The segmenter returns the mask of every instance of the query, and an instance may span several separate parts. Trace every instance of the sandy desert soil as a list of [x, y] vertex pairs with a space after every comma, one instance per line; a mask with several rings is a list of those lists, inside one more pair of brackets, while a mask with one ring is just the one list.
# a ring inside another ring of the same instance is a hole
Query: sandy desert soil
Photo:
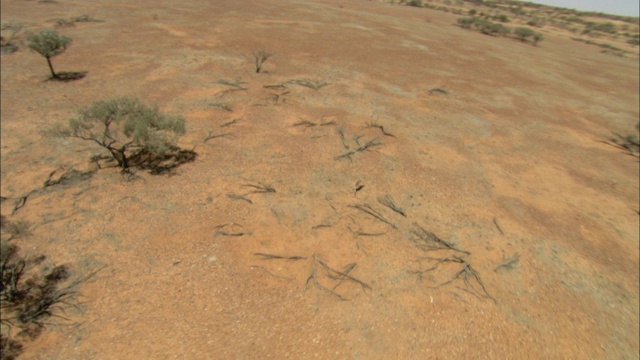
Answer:
[[[638, 158], [604, 142], [614, 133], [637, 133], [639, 72], [637, 61], [608, 55], [563, 37], [548, 37], [538, 47], [464, 30], [454, 25], [457, 17], [442, 12], [367, 1], [316, 0], [68, 1], [49, 2], [2, 0], [2, 22], [22, 23], [31, 31], [54, 27], [50, 20], [87, 14], [104, 22], [79, 23], [57, 30], [73, 39], [73, 46], [53, 61], [58, 71], [88, 71], [86, 78], [73, 82], [49, 82], [45, 59], [25, 48], [2, 58], [1, 127], [2, 215], [31, 223], [31, 235], [13, 240], [26, 254], [45, 254], [54, 262], [68, 264], [76, 278], [103, 269], [79, 287], [81, 308], [66, 310], [70, 322], [51, 326], [34, 342], [25, 342], [24, 359], [403, 359], [516, 358], [631, 359], [639, 357]], [[46, 136], [43, 131], [67, 123], [77, 110], [103, 98], [131, 95], [187, 118], [187, 132], [179, 144], [198, 153], [197, 159], [161, 176], [138, 170], [138, 178], [128, 182], [115, 167], [96, 171], [91, 177], [32, 193], [23, 207], [11, 215], [15, 200], [35, 189], [56, 169], [93, 170], [89, 156], [103, 153], [90, 142]], [[420, 228], [433, 233], [456, 249], [426, 251]], [[261, 74], [254, 73], [251, 54], [261, 48], [273, 53]], [[379, 144], [349, 157], [337, 157], [374, 139]], [[271, 186], [276, 192], [254, 194], [247, 184]], [[254, 253], [302, 257], [298, 260], [264, 259]], [[318, 90], [300, 85], [301, 80], [325, 82]], [[404, 216], [381, 203], [387, 198], [404, 211]], [[241, 82], [242, 91], [220, 82]], [[513, 266], [498, 266], [518, 254]], [[442, 87], [448, 94], [428, 90]], [[306, 120], [316, 126], [296, 125]]]

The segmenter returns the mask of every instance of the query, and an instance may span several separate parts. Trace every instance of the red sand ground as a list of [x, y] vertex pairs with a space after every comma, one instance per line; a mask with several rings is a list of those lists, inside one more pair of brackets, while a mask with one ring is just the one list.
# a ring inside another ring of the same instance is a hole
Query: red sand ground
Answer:
[[[549, 37], [537, 47], [504, 38], [489, 37], [454, 26], [457, 17], [435, 11], [363, 1], [303, 0], [213, 1], [61, 1], [52, 4], [19, 0], [2, 0], [2, 22], [24, 23], [31, 32], [54, 25], [47, 20], [88, 14], [105, 22], [81, 23], [58, 30], [75, 42], [53, 62], [58, 71], [89, 71], [85, 79], [67, 83], [48, 81], [45, 59], [25, 49], [2, 57], [2, 196], [11, 198], [2, 204], [2, 215], [9, 216], [15, 199], [39, 187], [51, 171], [64, 166], [83, 171], [92, 168], [89, 157], [102, 151], [91, 143], [45, 136], [42, 131], [64, 124], [80, 108], [107, 97], [129, 95], [186, 117], [188, 131], [179, 144], [198, 153], [197, 160], [158, 177], [139, 170], [137, 181], [126, 181], [116, 168], [99, 170], [91, 179], [34, 193], [10, 221], [30, 221], [33, 235], [13, 241], [27, 254], [46, 254], [53, 262], [69, 264], [77, 279], [103, 267], [97, 275], [80, 286], [82, 310], [68, 309], [72, 326], [51, 326], [35, 342], [27, 342], [23, 359], [258, 359], [581, 358], [634, 359], [639, 355], [638, 159], [604, 142], [613, 132], [632, 133], [638, 121], [638, 61], [616, 57], [562, 37]], [[452, 258], [456, 251], [425, 252], [414, 244], [417, 225], [471, 253], [464, 258], [476, 270], [495, 303], [460, 280], [437, 288], [461, 269], [460, 263], [442, 263], [436, 270], [416, 274], [436, 265], [430, 258]], [[306, 282], [315, 265], [318, 283], [330, 289], [337, 284], [319, 264], [320, 260], [339, 271], [356, 262], [349, 274], [369, 285], [371, 290], [345, 280], [335, 290], [344, 300]], [[346, 151], [337, 132], [342, 128], [349, 147], [378, 138], [382, 144], [347, 159], [334, 159]], [[253, 72], [251, 53], [260, 48], [274, 53], [261, 74]], [[330, 84], [318, 90], [292, 84], [276, 89], [263, 87], [298, 79], [314, 79]], [[273, 185], [275, 193], [245, 195], [253, 204], [226, 195], [249, 193], [248, 183]], [[388, 194], [406, 213], [406, 218], [380, 204], [377, 199]], [[301, 260], [262, 260], [254, 252], [305, 257]], [[229, 88], [218, 80], [244, 80], [246, 90], [222, 93]], [[369, 205], [397, 228], [358, 210], [354, 205]], [[517, 253], [521, 256], [514, 269], [493, 269]], [[304, 120], [332, 124], [308, 128], [293, 125]], [[231, 134], [202, 142], [208, 134]], [[441, 85], [449, 94], [427, 91]], [[371, 124], [380, 125], [394, 137], [385, 135]], [[366, 185], [354, 197], [356, 182]], [[227, 236], [216, 233], [222, 230], [244, 236]]]

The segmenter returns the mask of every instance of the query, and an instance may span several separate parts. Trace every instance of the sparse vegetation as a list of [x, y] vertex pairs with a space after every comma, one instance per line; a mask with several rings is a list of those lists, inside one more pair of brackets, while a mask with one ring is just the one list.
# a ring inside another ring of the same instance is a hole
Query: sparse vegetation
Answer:
[[76, 22], [77, 23], [86, 22], [102, 22], [99, 20], [95, 19], [87, 14], [83, 14], [83, 15], [73, 17], [67, 20], [68, 19], [65, 19], [59, 18], [51, 20], [56, 24], [56, 27], [63, 27], [74, 26]]
[[514, 30], [514, 35], [520, 40], [524, 42], [526, 42], [528, 38], [533, 36], [535, 32], [532, 29], [523, 27], [519, 27]]
[[44, 266], [45, 255], [29, 259], [20, 256], [18, 246], [3, 241], [0, 245], [0, 307], [2, 311], [1, 325], [3, 334], [0, 340], [0, 358], [5, 359], [13, 359], [21, 353], [23, 346], [17, 338], [11, 335], [11, 330], [15, 328], [19, 330], [17, 337], [24, 339], [33, 339], [39, 335], [49, 323], [48, 318], [53, 317], [66, 320], [61, 314], [65, 314], [65, 308], [75, 306], [74, 301], [76, 295], [74, 288], [80, 281], [73, 282], [65, 287], [59, 286], [71, 276], [67, 266]]
[[630, 154], [636, 156], [640, 156], [640, 142], [638, 134], [629, 134], [625, 136], [618, 133], [613, 133], [614, 137], [609, 138], [609, 143], [617, 147], [626, 151]]
[[258, 50], [253, 53], [255, 68], [256, 73], [260, 73], [263, 69], [264, 65], [269, 58], [273, 56], [274, 55], [264, 50]]
[[605, 52], [608, 50], [610, 50], [616, 54], [620, 54], [620, 56], [624, 56], [624, 50], [607, 43], [600, 43], [580, 38], [576, 38], [572, 37], [571, 39], [575, 41], [582, 42], [586, 44], [593, 45], [606, 49], [602, 51]]
[[606, 33], [611, 34], [615, 34], [617, 31], [616, 25], [610, 22], [602, 23], [586, 22], [585, 29], [583, 30], [583, 34], [586, 34], [594, 31]]
[[6, 232], [10, 236], [8, 240], [10, 240], [22, 237], [29, 236], [31, 233], [30, 229], [31, 225], [28, 221], [20, 220], [14, 222], [3, 219], [2, 224], [2, 232], [4, 233]]
[[17, 45], [15, 41], [17, 36], [22, 29], [22, 25], [2, 25], [2, 31], [10, 32], [9, 37], [0, 36], [0, 50], [2, 54], [8, 54], [13, 53], [17, 51], [19, 47]]
[[533, 45], [536, 46], [538, 42], [543, 40], [544, 38], [542, 34], [538, 32], [535, 32], [532, 38], [533, 40]]
[[108, 100], [99, 101], [88, 107], [79, 111], [77, 116], [70, 120], [68, 129], [60, 130], [61, 135], [94, 142], [108, 151], [119, 167], [125, 170], [132, 166], [156, 161], [160, 159], [169, 159], [180, 160], [185, 151], [178, 148], [174, 142], [178, 136], [185, 133], [185, 122], [183, 117], [164, 114], [156, 107], [149, 107], [135, 98], [121, 97]]
[[60, 79], [59, 75], [54, 70], [50, 59], [63, 53], [71, 43], [72, 39], [58, 34], [55, 30], [43, 30], [36, 34], [29, 34], [28, 37], [29, 45], [28, 43], [29, 48], [35, 51], [41, 55], [46, 59], [53, 79]]

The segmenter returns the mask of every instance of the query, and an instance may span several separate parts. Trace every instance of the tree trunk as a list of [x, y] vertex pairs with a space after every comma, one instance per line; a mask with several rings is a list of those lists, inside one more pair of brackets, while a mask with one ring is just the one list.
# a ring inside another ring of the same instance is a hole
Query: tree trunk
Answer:
[[113, 157], [117, 162], [119, 167], [120, 167], [124, 170], [128, 169], [129, 165], [128, 159], [126, 156], [125, 151], [127, 150], [123, 149], [108, 148]]
[[57, 79], [58, 77], [58, 76], [55, 72], [52, 66], [52, 64], [50, 58], [51, 57], [46, 57], [47, 62], [53, 78]]

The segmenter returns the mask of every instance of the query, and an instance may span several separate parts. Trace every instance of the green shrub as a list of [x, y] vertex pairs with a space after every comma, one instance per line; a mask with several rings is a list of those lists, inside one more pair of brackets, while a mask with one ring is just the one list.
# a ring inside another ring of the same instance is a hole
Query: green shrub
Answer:
[[476, 14], [477, 12], [477, 10], [475, 9], [471, 9], [467, 12], [469, 13], [467, 14], [472, 16]]
[[529, 21], [528, 20], [527, 25], [537, 27], [542, 27], [542, 23], [537, 19], [533, 19]]
[[543, 40], [544, 38], [542, 34], [538, 32], [535, 32], [532, 38], [533, 38], [533, 45], [536, 46], [538, 42]]
[[149, 107], [135, 98], [121, 97], [108, 100], [99, 101], [86, 108], [79, 111], [77, 116], [70, 120], [68, 129], [62, 131], [63, 135], [93, 142], [106, 149], [121, 168], [126, 171], [132, 165], [131, 160], [133, 156], [138, 157], [143, 154], [152, 158], [169, 154], [177, 148], [174, 143], [178, 136], [185, 133], [185, 122], [183, 117], [167, 115], [159, 111], [157, 107]]
[[473, 23], [474, 27], [484, 34], [489, 35], [500, 35], [504, 36], [510, 34], [510, 29], [501, 24], [492, 22], [488, 20], [484, 19], [479, 19]]
[[477, 18], [473, 17], [460, 17], [462, 18], [458, 18], [457, 21], [458, 25], [464, 28], [468, 29], [476, 22]]
[[59, 78], [58, 74], [54, 71], [51, 61], [52, 58], [63, 53], [72, 42], [71, 38], [59, 35], [55, 30], [43, 30], [36, 34], [29, 34], [27, 38], [29, 42], [28, 47], [43, 56], [47, 61], [52, 77], [52, 78], [57, 79]]
[[584, 30], [583, 33], [589, 33], [593, 31], [603, 32], [606, 33], [613, 34], [617, 33], [617, 30], [616, 25], [610, 22], [602, 23], [587, 22]]
[[519, 39], [524, 42], [526, 42], [528, 37], [533, 37], [535, 33], [532, 29], [529, 28], [519, 27], [514, 30], [514, 32], [515, 36]]
[[504, 14], [499, 14], [501, 15], [494, 16], [493, 19], [501, 22], [504, 23], [510, 22], [510, 19]]

